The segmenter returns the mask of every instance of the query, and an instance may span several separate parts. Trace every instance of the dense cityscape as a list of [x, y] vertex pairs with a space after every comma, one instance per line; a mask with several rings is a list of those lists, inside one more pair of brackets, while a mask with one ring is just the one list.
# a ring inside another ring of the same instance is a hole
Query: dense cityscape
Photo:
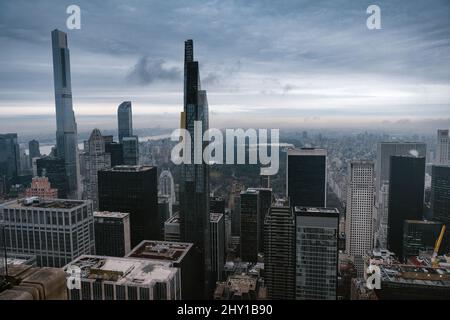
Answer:
[[[187, 144], [185, 135], [173, 139], [173, 130], [181, 129], [193, 137], [199, 132], [204, 137], [215, 114], [210, 112], [207, 87], [202, 84], [196, 44], [202, 41], [188, 39], [178, 45], [184, 51], [183, 100], [178, 111], [180, 127], [171, 129], [134, 129], [133, 101], [117, 101], [114, 129], [94, 126], [88, 131], [78, 132], [72, 94], [70, 40], [66, 32], [56, 29], [48, 33], [53, 65], [56, 135], [0, 132], [0, 300], [387, 300], [450, 299], [450, 139], [448, 127], [435, 127], [432, 133], [372, 130], [304, 129], [281, 129], [277, 146], [278, 172], [267, 175], [267, 166], [260, 163], [234, 163], [220, 164], [203, 158], [197, 163], [197, 146]], [[190, 160], [179, 165], [173, 162], [176, 145], [184, 146], [182, 156]], [[251, 158], [251, 136], [245, 128], [244, 159]], [[201, 153], [209, 146], [204, 140], [200, 140]], [[229, 151], [229, 140], [218, 148]], [[239, 145], [230, 147], [239, 154]]]

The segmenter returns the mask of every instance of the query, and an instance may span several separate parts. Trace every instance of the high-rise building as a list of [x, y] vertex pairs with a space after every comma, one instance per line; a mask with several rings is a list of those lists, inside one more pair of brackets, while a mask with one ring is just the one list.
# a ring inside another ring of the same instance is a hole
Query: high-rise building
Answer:
[[51, 188], [51, 186], [49, 181], [47, 177], [36, 177], [32, 178], [32, 180], [31, 187], [26, 189], [26, 197], [31, 197], [50, 198], [54, 198], [53, 199], [58, 197], [58, 190], [54, 188]]
[[157, 168], [149, 166], [118, 166], [98, 171], [98, 185], [99, 211], [126, 212], [130, 214], [131, 244], [132, 247], [147, 239], [152, 239], [157, 240], [161, 237], [160, 222], [158, 211], [157, 186]]
[[264, 229], [264, 242], [265, 248], [264, 253], [265, 261], [264, 259], [265, 281], [268, 292], [268, 298], [272, 299], [291, 300], [295, 299], [295, 222], [292, 210], [288, 203], [279, 203], [271, 206], [268, 214], [265, 218]]
[[123, 145], [119, 143], [115, 142], [110, 142], [105, 141], [105, 152], [110, 154], [111, 162], [111, 167], [112, 167], [125, 164], [124, 163], [123, 154]]
[[[182, 241], [193, 243], [195, 247], [199, 250], [201, 258], [204, 262], [202, 275], [205, 277], [203, 282], [205, 286], [204, 291], [206, 295], [212, 286], [211, 281], [211, 259], [210, 236], [209, 181], [209, 170], [208, 165], [201, 156], [200, 164], [196, 164], [196, 159], [200, 150], [194, 150], [195, 142], [184, 147], [191, 149], [191, 159], [190, 164], [184, 163], [181, 169], [180, 198], [180, 225]], [[209, 127], [208, 106], [206, 91], [201, 90], [199, 68], [198, 62], [194, 61], [193, 48], [193, 41], [188, 39], [185, 44], [184, 79], [184, 108], [181, 114], [181, 127], [187, 130], [192, 137], [196, 136], [193, 128], [201, 126], [201, 131], [196, 134], [203, 136], [203, 135]], [[206, 147], [207, 142], [199, 142], [202, 144], [201, 155]]]
[[325, 149], [305, 148], [300, 149], [290, 149], [287, 153], [287, 170], [286, 175], [287, 195], [291, 206], [318, 207], [326, 207], [327, 177], [327, 153]]
[[170, 262], [158, 261], [151, 261], [143, 259], [98, 256], [88, 255], [83, 255], [64, 267], [66, 272], [70, 276], [70, 271], [79, 268], [83, 270], [81, 274], [81, 288], [67, 289], [69, 300], [181, 300], [181, 273], [179, 269], [171, 266]]
[[180, 223], [179, 214], [177, 213], [170, 217], [164, 224], [164, 240], [167, 241], [176, 242], [180, 242]]
[[249, 189], [240, 193], [241, 202], [241, 221], [240, 244], [241, 260], [247, 262], [256, 263], [258, 260], [258, 250], [259, 246], [258, 242], [259, 236], [258, 221], [260, 209], [260, 202], [259, 191], [255, 189]]
[[56, 29], [52, 33], [53, 67], [54, 79], [56, 117], [56, 138], [57, 156], [64, 160], [66, 168], [68, 198], [80, 198], [78, 187], [79, 171], [77, 128], [72, 103], [71, 76], [70, 65], [70, 58], [67, 40], [67, 34]]
[[5, 181], [6, 188], [8, 191], [12, 179], [16, 177], [19, 173], [20, 167], [20, 160], [18, 138], [16, 133], [11, 133], [7, 134], [0, 134], [0, 178], [3, 178]]
[[241, 201], [240, 194], [234, 194], [233, 197], [233, 201], [234, 205], [232, 213], [231, 224], [231, 235], [235, 237], [240, 237], [241, 216], [240, 212], [241, 208]]
[[211, 255], [212, 265], [212, 273], [213, 283], [216, 283], [216, 281], [221, 281], [223, 277], [223, 271], [225, 263], [225, 215], [221, 213], [210, 213], [211, 235], [211, 247], [212, 251]]
[[375, 189], [375, 180], [374, 163], [370, 161], [352, 161], [349, 165], [348, 175], [346, 225], [346, 250], [348, 254], [354, 257], [354, 261], [359, 277], [363, 277], [364, 273], [364, 265], [363, 256], [367, 250], [373, 249], [373, 216]]
[[132, 114], [132, 110], [131, 101], [123, 101], [119, 106], [117, 111], [118, 123], [118, 133], [119, 141], [121, 144], [124, 137], [129, 137], [133, 136]]
[[138, 137], [136, 136], [130, 136], [128, 137], [123, 137], [121, 142], [123, 151], [123, 161], [124, 165], [128, 165], [131, 166], [135, 165], [139, 165], [139, 144]]
[[159, 177], [159, 186], [158, 190], [159, 194], [167, 196], [169, 201], [169, 208], [170, 216], [171, 216], [173, 212], [172, 213], [173, 206], [176, 202], [175, 184], [171, 172], [167, 169], [162, 171]]
[[391, 156], [409, 156], [426, 157], [426, 153], [427, 149], [426, 144], [421, 142], [380, 142], [377, 146], [377, 156], [375, 172], [376, 172], [376, 190], [378, 193], [384, 183], [389, 183]]
[[269, 211], [272, 204], [272, 188], [253, 188], [258, 191], [259, 195], [259, 205], [260, 205], [258, 213], [258, 252], [264, 253], [264, 220]]
[[62, 159], [50, 157], [46, 157], [37, 159], [36, 163], [37, 171], [37, 176], [43, 176], [47, 177], [50, 183], [53, 188], [57, 189], [58, 197], [59, 199], [63, 199], [67, 198], [68, 187], [65, 161]]
[[35, 158], [41, 157], [39, 143], [38, 141], [33, 139], [34, 140], [29, 141], [28, 145], [29, 147], [29, 155], [30, 165], [32, 165], [32, 159]]
[[105, 152], [105, 143], [103, 138], [99, 129], [94, 129], [91, 134], [88, 141], [85, 141], [84, 152], [82, 155], [83, 163], [83, 178], [84, 191], [83, 198], [92, 200], [94, 210], [98, 210], [98, 171], [107, 168], [111, 167], [111, 155]]
[[126, 256], [130, 258], [144, 259], [153, 261], [157, 261], [169, 263], [171, 267], [178, 268], [181, 274], [181, 285], [182, 291], [181, 298], [186, 300], [197, 299], [201, 296], [202, 292], [199, 287], [200, 275], [200, 265], [202, 264], [196, 250], [194, 250], [192, 243], [156, 241], [147, 240], [142, 242], [134, 248], [133, 247], [132, 251]]
[[436, 162], [435, 160], [435, 165], [450, 165], [450, 147], [449, 130], [438, 130], [437, 137]]
[[223, 197], [215, 196], [211, 196], [210, 199], [210, 210], [211, 212], [225, 214], [225, 201]]
[[434, 220], [440, 221], [450, 225], [450, 166], [433, 166], [432, 169], [431, 196], [431, 207]]
[[422, 220], [424, 208], [424, 194], [425, 172], [425, 157], [403, 156], [392, 156], [390, 166], [388, 218], [388, 248], [392, 251], [403, 261], [403, 228], [405, 220]]
[[296, 222], [296, 300], [336, 300], [337, 296], [338, 254], [338, 236], [339, 214], [338, 210], [334, 208], [317, 208], [295, 207], [294, 211]]
[[440, 234], [442, 223], [433, 221], [415, 220], [405, 220], [403, 230], [403, 254], [405, 261], [411, 257], [419, 256], [421, 252], [425, 252], [429, 253], [433, 252], [436, 241]]
[[6, 237], [7, 251], [36, 256], [38, 266], [61, 267], [82, 254], [93, 254], [95, 250], [93, 213], [91, 201], [51, 199], [41, 199], [37, 197], [33, 197], [6, 202], [0, 205], [0, 220], [4, 221]]
[[112, 212], [102, 211], [104, 212], [94, 212], [94, 229], [95, 239], [96, 255], [107, 256], [123, 257], [131, 251], [130, 228], [130, 221], [128, 213]]

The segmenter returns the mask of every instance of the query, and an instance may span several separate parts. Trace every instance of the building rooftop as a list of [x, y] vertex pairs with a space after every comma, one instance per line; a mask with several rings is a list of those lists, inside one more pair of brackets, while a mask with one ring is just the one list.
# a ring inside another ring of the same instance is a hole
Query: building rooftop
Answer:
[[170, 266], [170, 264], [162, 261], [151, 261], [143, 259], [135, 259], [116, 257], [110, 257], [87, 255], [83, 255], [63, 268], [66, 272], [69, 267], [76, 266], [81, 269], [81, 279], [89, 279], [93, 281], [109, 281], [121, 285], [133, 284], [140, 285], [148, 285], [154, 282], [164, 281], [172, 277], [178, 270]]
[[166, 241], [162, 241], [144, 240], [134, 248], [132, 250], [127, 256], [128, 257], [138, 258], [161, 261], [166, 261], [176, 263], [180, 263], [189, 250], [192, 248], [193, 244], [191, 243], [174, 242]]
[[380, 265], [382, 281], [403, 284], [426, 285], [450, 287], [450, 268], [443, 268], [421, 267], [410, 265], [397, 265]]
[[7, 202], [1, 205], [6, 208], [26, 208], [30, 207], [37, 208], [62, 209], [70, 209], [78, 207], [90, 202], [90, 200], [79, 200], [57, 199], [49, 199], [45, 198], [45, 199], [37, 197], [30, 197], [28, 198], [24, 198]]
[[318, 214], [322, 216], [324, 215], [328, 215], [332, 216], [339, 215], [339, 212], [337, 208], [333, 208], [329, 207], [330, 208], [325, 208], [307, 207], [295, 206], [294, 210], [296, 214], [309, 215], [316, 215]]
[[114, 218], [122, 219], [130, 215], [128, 214], [130, 213], [115, 212], [103, 211], [101, 212], [94, 212], [94, 217]]
[[134, 166], [124, 165], [119, 165], [111, 168], [102, 169], [101, 171], [105, 171], [122, 172], [141, 172], [151, 170], [155, 167], [151, 166], [146, 166], [138, 165]]
[[319, 148], [291, 148], [293, 149], [288, 149], [288, 155], [311, 156], [326, 156], [327, 154], [327, 150]]

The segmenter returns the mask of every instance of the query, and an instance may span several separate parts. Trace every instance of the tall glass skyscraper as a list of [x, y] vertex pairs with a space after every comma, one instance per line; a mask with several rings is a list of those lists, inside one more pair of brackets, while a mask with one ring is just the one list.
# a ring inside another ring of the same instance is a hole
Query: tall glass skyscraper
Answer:
[[401, 156], [392, 156], [390, 163], [390, 179], [388, 207], [388, 248], [396, 254], [401, 259], [403, 259], [403, 229], [405, 220], [422, 220], [424, 208], [425, 161], [425, 157]]
[[132, 109], [131, 102], [129, 101], [123, 101], [119, 106], [117, 111], [118, 121], [118, 132], [119, 142], [122, 143], [123, 138], [126, 137], [130, 137], [133, 135], [132, 116]]
[[[194, 164], [194, 142], [189, 146], [185, 146], [185, 148], [191, 148], [191, 164], [183, 164], [182, 168], [180, 190], [180, 232], [183, 241], [193, 243], [203, 261], [204, 269], [202, 273], [204, 275], [205, 293], [209, 291], [211, 272], [210, 226], [209, 207], [209, 173], [208, 166], [202, 159], [201, 164]], [[181, 114], [181, 127], [189, 132], [192, 138], [194, 137], [194, 128], [199, 121], [203, 127], [200, 133], [202, 136], [209, 126], [208, 111], [208, 105], [206, 91], [201, 89], [198, 61], [194, 61], [193, 48], [193, 41], [188, 39], [185, 44], [184, 81], [184, 108]], [[202, 153], [207, 144], [203, 142], [201, 151]]]
[[53, 70], [54, 74], [55, 101], [57, 129], [56, 133], [57, 147], [57, 154], [59, 158], [64, 159], [66, 168], [66, 173], [68, 185], [68, 196], [71, 198], [79, 198], [78, 187], [79, 171], [79, 167], [77, 143], [77, 128], [72, 103], [71, 79], [70, 66], [70, 59], [66, 33], [56, 29], [52, 31]]

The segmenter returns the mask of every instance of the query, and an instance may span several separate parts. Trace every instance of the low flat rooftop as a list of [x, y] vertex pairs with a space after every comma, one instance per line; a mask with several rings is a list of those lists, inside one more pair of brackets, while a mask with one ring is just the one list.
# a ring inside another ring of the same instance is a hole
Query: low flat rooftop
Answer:
[[30, 198], [24, 198], [7, 202], [1, 205], [6, 208], [39, 208], [62, 209], [71, 209], [86, 204], [89, 200], [83, 201], [79, 200], [57, 199], [50, 199], [46, 198], [46, 199], [35, 197]]
[[288, 155], [292, 155], [293, 156], [297, 155], [302, 156], [326, 156], [327, 154], [327, 150], [320, 148], [290, 148], [292, 149], [288, 149]]
[[153, 282], [164, 281], [171, 278], [171, 276], [177, 272], [177, 268], [170, 267], [170, 264], [162, 261], [152, 261], [141, 259], [137, 259], [114, 257], [110, 257], [87, 255], [83, 255], [63, 268], [66, 272], [69, 266], [78, 266], [81, 270], [81, 278], [96, 281], [107, 281], [114, 282], [121, 285], [133, 284], [140, 285], [147, 285]]
[[382, 281], [404, 284], [425, 285], [450, 287], [450, 268], [437, 268], [407, 265], [381, 265], [380, 268], [381, 269]]
[[116, 212], [102, 211], [100, 212], [94, 212], [94, 217], [114, 218], [121, 219], [125, 218], [125, 217], [129, 216], [129, 213]]
[[192, 243], [188, 243], [165, 241], [160, 241], [144, 240], [131, 251], [127, 256], [128, 257], [147, 259], [152, 260], [165, 261], [177, 263], [180, 263], [189, 250], [191, 249], [193, 245]]

